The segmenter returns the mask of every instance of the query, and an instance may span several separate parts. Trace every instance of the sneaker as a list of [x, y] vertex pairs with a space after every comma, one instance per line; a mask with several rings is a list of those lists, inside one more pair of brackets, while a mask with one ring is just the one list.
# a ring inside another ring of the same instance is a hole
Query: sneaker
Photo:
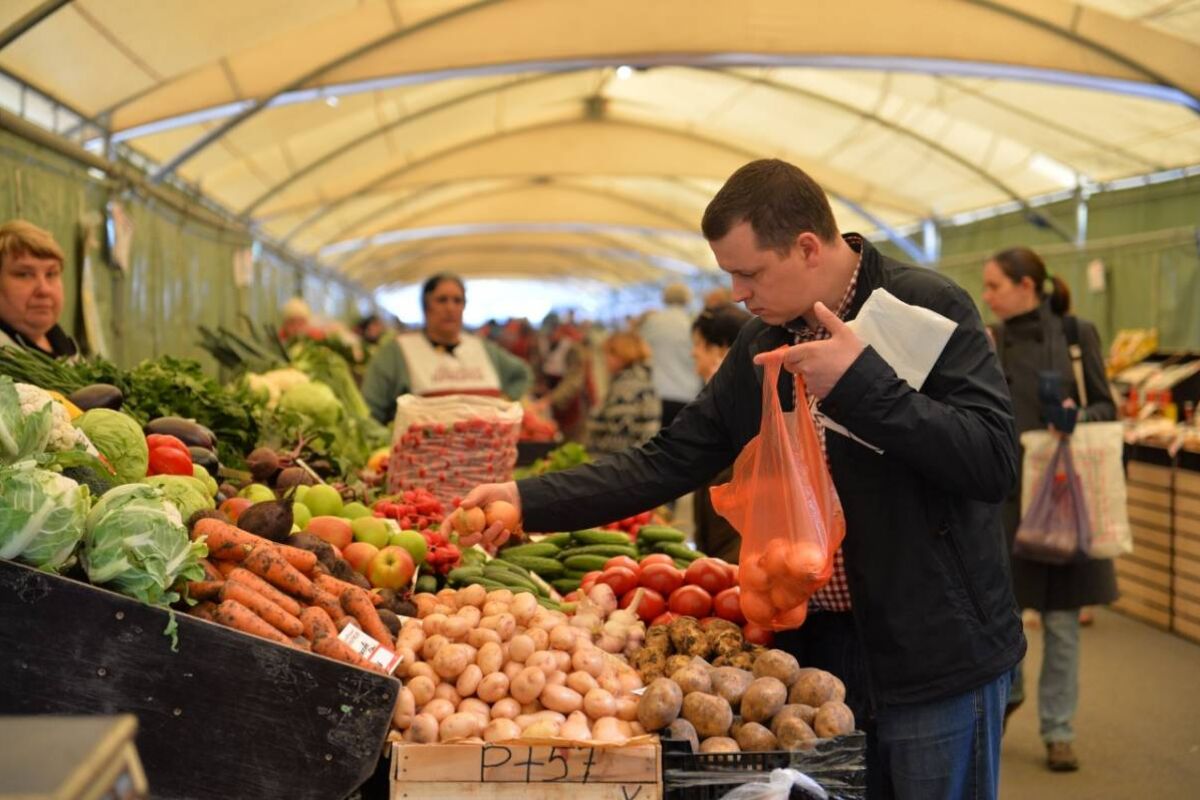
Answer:
[[1075, 771], [1079, 769], [1079, 762], [1070, 742], [1053, 742], [1047, 744], [1047, 766], [1051, 771], [1062, 772]]

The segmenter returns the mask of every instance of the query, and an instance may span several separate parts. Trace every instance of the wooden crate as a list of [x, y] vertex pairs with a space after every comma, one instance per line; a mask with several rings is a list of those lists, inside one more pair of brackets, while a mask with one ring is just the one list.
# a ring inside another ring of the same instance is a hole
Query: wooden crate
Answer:
[[656, 741], [617, 747], [556, 747], [547, 745], [491, 744], [417, 744], [395, 743], [391, 752], [392, 770], [391, 800], [455, 800], [459, 798], [478, 798], [482, 800], [659, 800], [663, 797], [660, 744]]

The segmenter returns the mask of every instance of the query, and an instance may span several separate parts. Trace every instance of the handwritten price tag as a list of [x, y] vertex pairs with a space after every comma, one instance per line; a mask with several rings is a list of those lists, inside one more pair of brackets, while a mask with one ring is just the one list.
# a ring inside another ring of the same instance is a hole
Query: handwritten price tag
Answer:
[[402, 661], [402, 656], [384, 647], [376, 640], [351, 623], [345, 627], [339, 634], [338, 638], [349, 646], [361, 656], [383, 668], [388, 674], [392, 674]]

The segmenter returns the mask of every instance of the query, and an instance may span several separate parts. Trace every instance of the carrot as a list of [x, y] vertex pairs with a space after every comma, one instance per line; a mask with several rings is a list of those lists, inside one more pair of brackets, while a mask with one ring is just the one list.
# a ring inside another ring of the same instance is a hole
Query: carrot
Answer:
[[280, 552], [289, 563], [303, 574], [308, 575], [312, 573], [317, 562], [317, 557], [315, 553], [288, 545], [280, 544], [275, 544], [276, 549]]
[[263, 579], [243, 567], [237, 566], [228, 573], [227, 578], [242, 583], [273, 602], [291, 615], [298, 617], [301, 612], [301, 607], [296, 600], [280, 591]]
[[324, 610], [335, 623], [345, 618], [346, 615], [343, 610], [338, 598], [320, 589], [316, 589], [315, 594], [312, 600], [312, 604]]
[[216, 604], [210, 601], [202, 601], [192, 608], [190, 612], [192, 616], [211, 621], [215, 620], [215, 612], [217, 608]]
[[343, 642], [335, 637], [325, 636], [320, 636], [313, 642], [312, 649], [315, 653], [351, 664], [360, 668], [382, 673], [382, 668], [364, 658]]
[[205, 573], [205, 581], [224, 580], [224, 575], [220, 572], [218, 567], [206, 559], [200, 559], [199, 562]]
[[303, 632], [303, 627], [295, 616], [290, 615], [282, 608], [250, 587], [234, 580], [227, 580], [221, 591], [221, 600], [234, 600], [246, 607], [258, 616], [289, 637], [298, 636]]
[[312, 647], [310, 642], [306, 639], [302, 637], [293, 637], [292, 642], [295, 647], [306, 652], [312, 652]]
[[350, 587], [342, 593], [340, 600], [343, 609], [357, 620], [363, 631], [388, 649], [394, 651], [395, 645], [390, 632], [380, 618], [366, 591], [358, 587]]
[[192, 581], [187, 581], [187, 597], [198, 600], [210, 600], [216, 598], [219, 594], [225, 582], [223, 578], [218, 580]]
[[240, 631], [292, 647], [292, 642], [269, 623], [259, 617], [247, 607], [235, 600], [224, 600], [217, 608], [214, 615], [214, 621]]
[[224, 579], [228, 579], [228, 576], [236, 569], [240, 569], [239, 562], [235, 561], [229, 561], [217, 560], [216, 565], [218, 571]]
[[207, 537], [206, 541], [210, 556], [215, 559], [240, 561], [246, 557], [261, 539], [230, 524], [214, 518], [203, 518], [196, 523], [192, 531], [192, 538], [197, 539], [202, 536]]
[[244, 561], [244, 566], [286, 593], [291, 594], [311, 602], [316, 595], [316, 589], [310, 580], [289, 563], [270, 543], [254, 548]]
[[[336, 578], [319, 566], [313, 579], [315, 585], [332, 595], [340, 599], [342, 594], [349, 588], [356, 588], [355, 584]], [[373, 605], [378, 608], [384, 605], [384, 600], [376, 590], [370, 590], [368, 595]]]
[[302, 610], [299, 617], [304, 630], [304, 636], [312, 642], [323, 636], [337, 637], [338, 632], [328, 613], [318, 606], [311, 606]]

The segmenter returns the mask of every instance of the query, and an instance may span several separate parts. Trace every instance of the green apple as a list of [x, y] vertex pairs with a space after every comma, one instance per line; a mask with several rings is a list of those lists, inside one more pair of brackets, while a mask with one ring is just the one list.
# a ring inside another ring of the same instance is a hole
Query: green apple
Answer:
[[343, 506], [343, 501], [338, 491], [331, 486], [324, 484], [319, 484], [309, 488], [302, 502], [312, 512], [312, 516], [340, 516]]
[[268, 487], [264, 485], [256, 483], [251, 483], [239, 491], [239, 496], [250, 500], [255, 503], [272, 501], [276, 499], [275, 493]]
[[290, 534], [293, 534], [301, 532], [301, 527], [294, 523], [290, 531]]
[[423, 535], [415, 530], [402, 530], [389, 533], [388, 545], [401, 547], [408, 551], [414, 563], [419, 567], [424, 563], [427, 552], [427, 543]]
[[381, 549], [389, 544], [389, 536], [387, 526], [382, 519], [371, 516], [369, 517], [360, 517], [353, 519], [350, 523], [354, 538], [356, 541], [369, 543]]
[[313, 515], [307, 506], [299, 502], [293, 502], [292, 509], [294, 523], [302, 530], [306, 528]]
[[362, 503], [355, 501], [344, 505], [341, 514], [342, 517], [353, 520], [355, 519], [373, 516], [373, 511]]
[[310, 487], [304, 484], [299, 484], [294, 487], [293, 500], [296, 503], [302, 503]]

